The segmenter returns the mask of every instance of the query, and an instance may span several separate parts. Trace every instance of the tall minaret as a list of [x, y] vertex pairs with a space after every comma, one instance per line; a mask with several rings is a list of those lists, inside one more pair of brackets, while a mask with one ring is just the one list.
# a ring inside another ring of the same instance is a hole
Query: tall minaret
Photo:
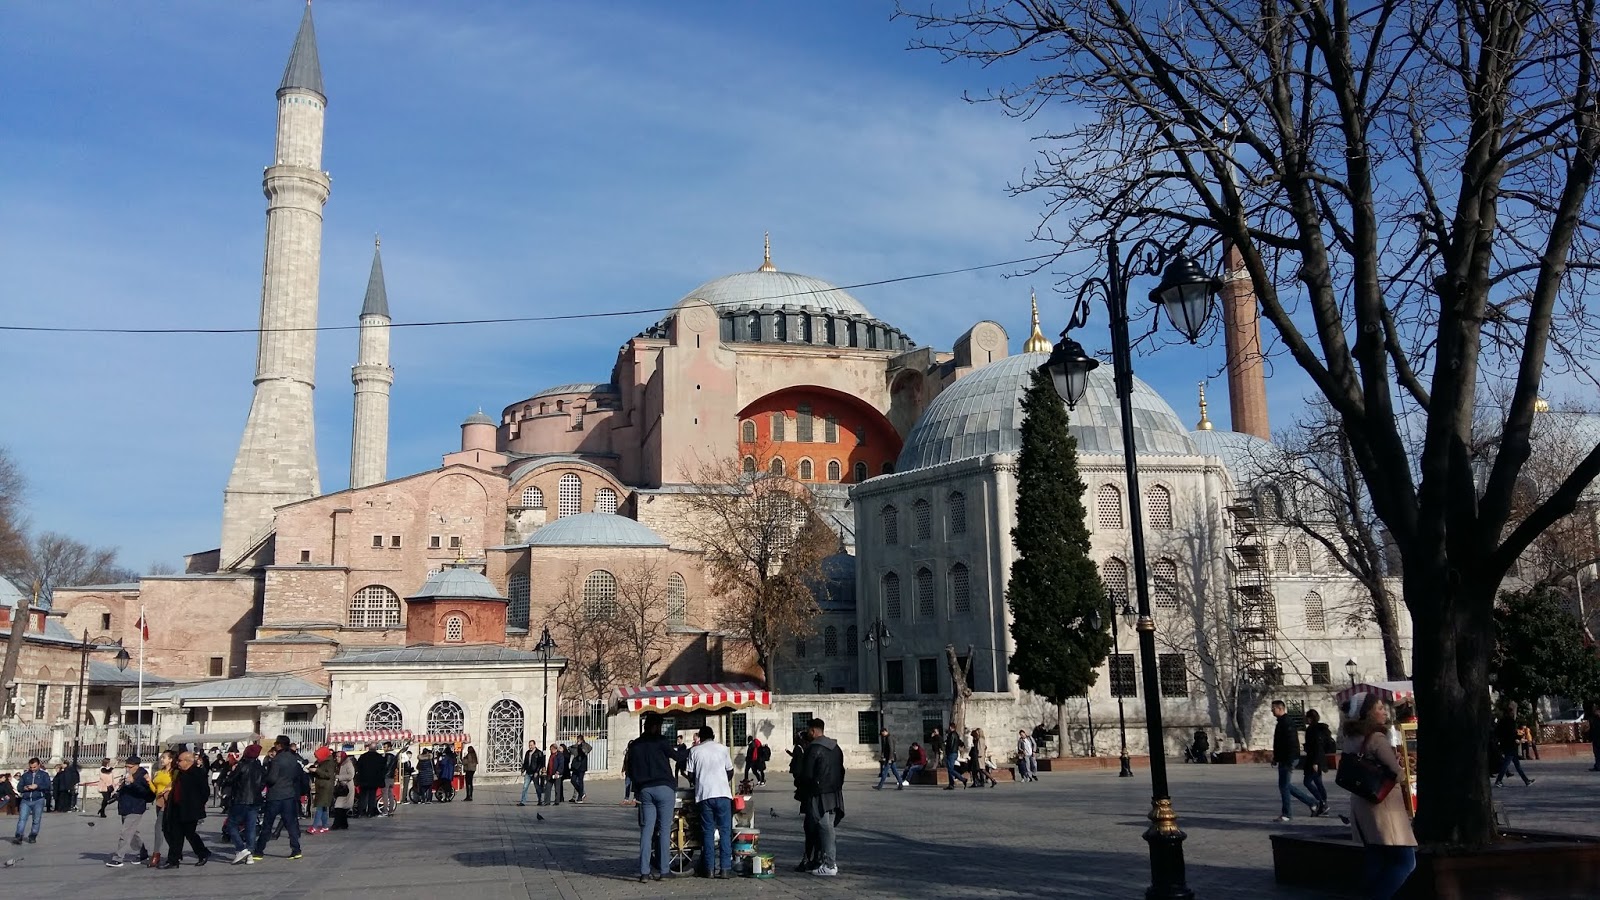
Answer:
[[1238, 251], [1230, 245], [1224, 252], [1224, 273], [1221, 295], [1226, 354], [1226, 363], [1232, 430], [1253, 435], [1266, 440], [1271, 439], [1268, 417], [1263, 350], [1261, 342], [1259, 305], [1248, 272]]
[[375, 238], [372, 265], [360, 318], [358, 362], [352, 369], [352, 381], [355, 387], [350, 474], [350, 487], [357, 488], [385, 481], [386, 469], [390, 390], [393, 380], [393, 370], [389, 363], [389, 328], [391, 323], [380, 255], [381, 242]]
[[321, 168], [325, 97], [309, 1], [279, 88], [275, 156], [264, 174], [263, 187], [267, 202], [267, 225], [254, 396], [233, 470], [224, 493], [221, 566], [232, 567], [270, 531], [275, 507], [320, 493], [314, 436], [313, 400], [322, 220], [322, 209], [331, 189], [329, 177]]

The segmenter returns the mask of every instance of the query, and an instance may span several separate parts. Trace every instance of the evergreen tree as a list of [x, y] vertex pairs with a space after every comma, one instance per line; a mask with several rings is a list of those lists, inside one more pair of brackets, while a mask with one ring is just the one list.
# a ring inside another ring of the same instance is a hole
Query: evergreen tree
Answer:
[[[1068, 429], [1068, 414], [1048, 375], [1037, 370], [1023, 403], [1016, 524], [1011, 534], [1019, 556], [1012, 567], [1007, 593], [1013, 619], [1012, 630], [1014, 650], [1009, 666], [1022, 687], [1061, 705], [1067, 697], [1082, 695], [1096, 682], [1098, 667], [1110, 651], [1111, 641], [1103, 626], [1109, 615], [1104, 587], [1089, 554], [1090, 541], [1083, 498], [1086, 488], [1078, 473], [1076, 441]], [[1102, 629], [1094, 629], [1091, 617], [1099, 612]]]

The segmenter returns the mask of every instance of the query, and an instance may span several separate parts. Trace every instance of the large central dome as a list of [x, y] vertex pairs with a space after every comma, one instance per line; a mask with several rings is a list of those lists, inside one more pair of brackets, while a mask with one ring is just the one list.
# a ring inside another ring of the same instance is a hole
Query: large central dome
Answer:
[[[909, 433], [895, 469], [899, 473], [966, 458], [999, 453], [1015, 453], [1021, 449], [1022, 401], [1035, 370], [1049, 358], [1046, 353], [1023, 353], [987, 365], [945, 389], [928, 406]], [[1070, 429], [1084, 454], [1121, 454], [1122, 448], [1120, 413], [1109, 365], [1091, 372], [1086, 396], [1069, 415]], [[1177, 414], [1150, 386], [1135, 377], [1132, 399], [1136, 451], [1145, 455], [1197, 455], [1197, 449]]]
[[757, 309], [765, 305], [772, 307], [813, 307], [820, 310], [871, 318], [871, 314], [864, 305], [847, 292], [820, 279], [799, 274], [764, 269], [759, 271], [734, 273], [704, 283], [683, 297], [678, 305], [694, 299], [704, 300], [723, 312]]

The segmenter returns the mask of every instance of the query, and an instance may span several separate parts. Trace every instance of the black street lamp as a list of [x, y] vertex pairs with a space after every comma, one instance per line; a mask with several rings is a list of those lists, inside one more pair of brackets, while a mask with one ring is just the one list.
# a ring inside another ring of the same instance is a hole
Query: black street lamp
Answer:
[[81, 647], [80, 674], [77, 692], [77, 702], [74, 710], [75, 716], [72, 762], [73, 768], [77, 768], [80, 749], [81, 727], [83, 716], [84, 691], [86, 670], [90, 648], [87, 631], [84, 630]]
[[1359, 665], [1356, 659], [1352, 657], [1348, 659], [1345, 665], [1350, 681], [1352, 687], [1356, 686], [1357, 673]]
[[815, 691], [818, 694], [822, 693], [824, 682], [824, 678], [820, 671], [817, 671], [814, 676], [813, 680]]
[[[1119, 777], [1133, 777], [1130, 756], [1128, 752], [1124, 700], [1125, 690], [1119, 690], [1114, 683], [1110, 685], [1116, 696], [1118, 711], [1120, 744]], [[1113, 654], [1120, 654], [1120, 641], [1118, 623], [1119, 616], [1133, 617], [1136, 613], [1124, 595], [1121, 610], [1113, 608], [1110, 622], [1113, 640]], [[1108, 596], [1108, 600], [1114, 600]]]
[[551, 655], [556, 648], [556, 644], [553, 640], [547, 625], [542, 628], [541, 638], [532, 650], [541, 655], [543, 678], [543, 695], [541, 699], [542, 714], [541, 737], [541, 748], [548, 748], [548, 665]]
[[884, 686], [886, 677], [885, 648], [893, 636], [882, 618], [877, 616], [868, 628], [866, 636], [861, 640], [877, 654], [877, 662], [878, 688], [877, 692], [878, 724], [880, 729], [884, 727]]
[[1191, 344], [1198, 339], [1221, 281], [1207, 274], [1196, 261], [1145, 238], [1135, 244], [1126, 257], [1120, 256], [1115, 230], [1107, 236], [1107, 277], [1089, 279], [1081, 287], [1068, 325], [1044, 367], [1062, 398], [1072, 409], [1085, 394], [1089, 373], [1100, 364], [1067, 334], [1088, 321], [1091, 298], [1098, 294], [1108, 307], [1112, 344], [1112, 364], [1119, 404], [1128, 495], [1140, 648], [1150, 758], [1152, 806], [1148, 815], [1151, 825], [1143, 835], [1149, 846], [1152, 882], [1146, 893], [1146, 898], [1192, 898], [1195, 894], [1187, 887], [1183, 851], [1184, 833], [1179, 829], [1168, 786], [1160, 705], [1155, 629], [1147, 583], [1147, 569], [1132, 406], [1133, 372], [1128, 324], [1128, 281], [1133, 277], [1163, 272], [1161, 282], [1150, 294], [1151, 301], [1165, 308], [1170, 321]]

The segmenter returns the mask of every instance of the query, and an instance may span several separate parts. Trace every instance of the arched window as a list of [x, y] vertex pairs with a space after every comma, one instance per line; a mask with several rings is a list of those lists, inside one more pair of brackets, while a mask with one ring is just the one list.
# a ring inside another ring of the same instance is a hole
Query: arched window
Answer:
[[880, 466], [881, 474], [886, 475], [893, 474], [895, 470], [893, 461], [886, 461]]
[[770, 420], [771, 440], [774, 442], [782, 442], [786, 440], [786, 415], [782, 412], [775, 412], [770, 414]]
[[798, 470], [798, 476], [800, 480], [805, 481], [813, 480], [814, 471], [811, 459], [803, 459], [799, 461]]
[[1178, 569], [1174, 560], [1167, 558], [1163, 558], [1156, 561], [1152, 568], [1152, 604], [1154, 608], [1173, 610], [1178, 609]]
[[964, 494], [958, 490], [949, 494], [947, 501], [949, 520], [949, 534], [953, 536], [964, 535], [967, 530], [967, 514]]
[[952, 607], [955, 614], [971, 614], [970, 574], [968, 568], [964, 563], [956, 563], [949, 569], [949, 589]]
[[1306, 594], [1304, 602], [1307, 631], [1322, 632], [1326, 630], [1325, 612], [1322, 598], [1318, 592], [1312, 591]]
[[494, 772], [514, 772], [520, 768], [524, 741], [524, 711], [516, 701], [504, 699], [495, 703], [489, 711], [487, 725], [487, 769]]
[[825, 419], [824, 428], [825, 443], [839, 443], [838, 421], [836, 415], [828, 414]]
[[596, 490], [595, 499], [595, 513], [616, 514], [618, 507], [618, 496], [615, 490], [609, 487], [601, 487]]
[[756, 459], [752, 456], [744, 456], [742, 463], [743, 473], [747, 475], [755, 475], [758, 470]]
[[916, 587], [917, 615], [921, 618], [931, 618], [935, 615], [934, 578], [930, 569], [920, 568], [916, 573]]
[[755, 443], [757, 439], [757, 434], [756, 423], [752, 420], [744, 420], [741, 424], [741, 440], [745, 443]]
[[853, 477], [855, 482], [860, 483], [869, 479], [869, 466], [864, 462], [856, 462], [853, 468]]
[[887, 572], [882, 579], [882, 591], [885, 614], [888, 618], [896, 619], [901, 618], [901, 591], [900, 578], [896, 572]]
[[892, 504], [883, 506], [881, 513], [881, 517], [884, 545], [896, 545], [898, 541], [898, 511]]
[[1261, 516], [1268, 519], [1276, 519], [1281, 518], [1283, 505], [1281, 495], [1276, 487], [1264, 487], [1258, 495], [1258, 506]]
[[464, 732], [466, 719], [463, 708], [454, 701], [445, 700], [434, 703], [430, 708], [426, 720], [426, 731], [430, 734], [448, 734]]
[[761, 338], [760, 318], [758, 313], [753, 312], [749, 314], [747, 322], [747, 339], [752, 342], [759, 342]]
[[1294, 548], [1294, 566], [1297, 571], [1304, 574], [1309, 574], [1312, 570], [1312, 556], [1309, 544], [1304, 540], [1297, 542]]
[[854, 658], [858, 656], [859, 652], [859, 633], [856, 625], [847, 626], [845, 637], [846, 646], [845, 648], [847, 657]]
[[686, 593], [686, 582], [679, 573], [672, 573], [668, 576], [667, 585], [667, 624], [680, 625], [685, 624], [687, 604]]
[[1096, 508], [1097, 526], [1101, 528], [1114, 529], [1119, 529], [1123, 527], [1122, 499], [1120, 490], [1115, 485], [1105, 484], [1096, 491]]
[[842, 480], [842, 467], [840, 461], [836, 460], [829, 460], [827, 464], [827, 481], [836, 483]]
[[1290, 554], [1287, 545], [1281, 542], [1272, 547], [1271, 567], [1273, 571], [1281, 574], [1289, 572], [1290, 564]]
[[561, 476], [558, 483], [558, 518], [577, 514], [581, 512], [582, 492], [582, 483], [580, 477], [573, 473], [566, 473]]
[[769, 473], [776, 476], [785, 476], [786, 472], [785, 461], [780, 457], [774, 457], [769, 464]]
[[458, 615], [451, 615], [446, 618], [445, 625], [445, 640], [449, 643], [458, 643], [464, 641], [464, 621], [462, 617]]
[[834, 657], [838, 655], [838, 629], [834, 626], [830, 625], [825, 628], [824, 633], [824, 654], [828, 657]]
[[795, 645], [795, 653], [797, 657], [804, 658], [807, 654], [807, 641], [802, 637], [796, 638]]
[[584, 617], [592, 621], [613, 619], [617, 614], [617, 583], [615, 578], [610, 572], [603, 570], [595, 570], [588, 575], [584, 584], [582, 597]]
[[367, 711], [364, 720], [364, 730], [373, 731], [381, 731], [402, 730], [404, 723], [403, 714], [396, 704], [384, 700], [373, 704]]
[[928, 541], [931, 537], [931, 505], [924, 499], [919, 499], [914, 502], [913, 507], [916, 541]]
[[557, 413], [565, 411], [565, 402], [562, 400], [556, 400], [555, 403], [555, 409]]
[[1147, 524], [1154, 529], [1169, 529], [1173, 527], [1171, 495], [1167, 488], [1160, 485], [1152, 485], [1146, 493], [1147, 513]]
[[526, 508], [544, 508], [544, 501], [542, 491], [537, 487], [531, 486], [524, 489], [521, 496], [521, 505]]
[[508, 579], [508, 595], [507, 624], [513, 627], [527, 628], [530, 616], [530, 580], [527, 574], [518, 572], [510, 575]]
[[1118, 558], [1113, 557], [1106, 560], [1101, 567], [1101, 576], [1108, 600], [1114, 612], [1118, 613], [1129, 607], [1129, 572], [1127, 564]]
[[394, 591], [380, 585], [369, 585], [357, 591], [349, 604], [348, 623], [350, 627], [384, 628], [395, 627], [400, 624], [401, 606], [400, 600]]

